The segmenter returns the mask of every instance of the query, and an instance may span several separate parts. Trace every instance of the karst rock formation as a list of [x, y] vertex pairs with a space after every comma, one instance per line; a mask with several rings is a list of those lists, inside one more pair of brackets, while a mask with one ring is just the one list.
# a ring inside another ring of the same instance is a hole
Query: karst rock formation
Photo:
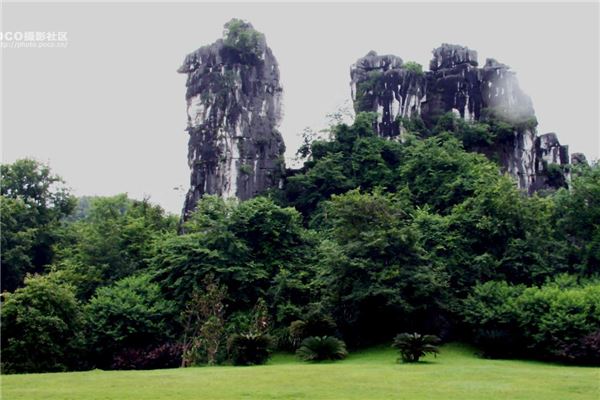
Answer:
[[[565, 184], [569, 176], [565, 164], [586, 163], [584, 154], [574, 154], [569, 160], [568, 147], [560, 144], [555, 133], [537, 134], [537, 122], [531, 99], [520, 88], [514, 72], [506, 65], [488, 58], [483, 66], [479, 66], [476, 51], [457, 45], [444, 44], [434, 50], [428, 71], [422, 71], [421, 66], [392, 55], [379, 55], [372, 51], [351, 66], [351, 91], [355, 112], [377, 112], [374, 129], [383, 137], [402, 140], [403, 120], [418, 117], [425, 125], [432, 126], [438, 117], [450, 112], [469, 122], [485, 121], [490, 117], [509, 122], [510, 134], [492, 145], [472, 148], [499, 162], [504, 171], [514, 177], [519, 187], [529, 193]], [[254, 29], [250, 23], [234, 19], [225, 24], [224, 37], [187, 55], [178, 72], [186, 74], [187, 130], [189, 134], [188, 159], [191, 175], [183, 212], [185, 220], [205, 193], [244, 200], [281, 185], [285, 173], [284, 156], [285, 146], [278, 128], [281, 117], [281, 88], [277, 61], [262, 34]]]
[[234, 19], [225, 25], [224, 37], [210, 45], [202, 47], [187, 56], [178, 72], [187, 74], [186, 93], [189, 141], [188, 146], [188, 162], [191, 172], [190, 187], [186, 197], [183, 213], [185, 218], [193, 211], [199, 199], [205, 194], [213, 194], [245, 200], [279, 185], [285, 168], [283, 156], [285, 149], [282, 137], [277, 128], [281, 118], [281, 105], [282, 89], [279, 82], [279, 70], [277, 61], [267, 44], [264, 35], [256, 31], [249, 23]]
[[495, 117], [511, 122], [514, 129], [510, 137], [490, 147], [476, 149], [491, 158], [499, 161], [503, 169], [516, 179], [519, 187], [531, 193], [549, 187], [551, 177], [548, 171], [550, 164], [561, 166], [569, 163], [568, 147], [560, 144], [555, 133], [537, 135], [535, 114], [531, 100], [520, 88], [514, 72], [508, 66], [488, 58], [483, 66], [479, 66], [476, 51], [457, 45], [444, 44], [434, 50], [428, 71], [422, 71], [416, 63], [404, 63], [401, 58], [393, 55], [378, 55], [371, 51], [351, 66], [351, 82], [353, 103], [356, 112], [376, 112], [378, 116], [375, 128], [381, 136], [394, 138], [402, 136], [402, 118], [420, 117], [426, 124], [433, 124], [436, 117], [451, 111], [467, 121], [479, 121], [493, 113]]

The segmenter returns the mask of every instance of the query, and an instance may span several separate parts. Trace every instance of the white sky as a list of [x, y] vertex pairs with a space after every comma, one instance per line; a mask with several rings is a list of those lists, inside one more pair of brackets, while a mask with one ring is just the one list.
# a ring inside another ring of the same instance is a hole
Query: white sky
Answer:
[[109, 195], [125, 192], [136, 199], [146, 195], [173, 213], [180, 213], [185, 190], [189, 180], [185, 103], [185, 76], [175, 73], [186, 54], [221, 37], [223, 24], [233, 17], [247, 19], [264, 34], [280, 64], [285, 114], [281, 127], [288, 150], [286, 156], [293, 159], [303, 127], [322, 128], [326, 122], [325, 116], [350, 100], [349, 65], [372, 49], [381, 54], [390, 53], [428, 66], [432, 49], [444, 42], [465, 45], [478, 51], [480, 65], [490, 56], [513, 67], [523, 88], [532, 98], [540, 124], [539, 133], [556, 132], [562, 144], [568, 144], [571, 152], [584, 152], [589, 158], [599, 158], [599, 28], [598, 3], [576, 4], [569, 3], [501, 4], [462, 3], [328, 4], [189, 4], [134, 3], [124, 4], [27, 4], [5, 3], [2, 7], [2, 31], [67, 31], [69, 41], [67, 49], [2, 49], [2, 162], [30, 156], [46, 162], [67, 181], [77, 195]]

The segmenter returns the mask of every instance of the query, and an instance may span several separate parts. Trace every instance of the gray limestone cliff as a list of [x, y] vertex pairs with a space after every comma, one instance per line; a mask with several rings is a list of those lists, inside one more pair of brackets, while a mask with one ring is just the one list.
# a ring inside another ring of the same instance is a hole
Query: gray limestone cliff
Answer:
[[509, 122], [513, 129], [511, 136], [489, 147], [476, 149], [489, 157], [499, 161], [503, 169], [516, 179], [519, 187], [530, 192], [550, 187], [558, 181], [550, 177], [548, 166], [552, 164], [562, 166], [569, 163], [568, 148], [560, 144], [554, 133], [537, 136], [535, 114], [531, 100], [520, 88], [514, 72], [508, 66], [488, 58], [483, 66], [479, 67], [476, 51], [457, 45], [445, 44], [434, 50], [429, 71], [423, 71], [419, 65], [411, 62], [405, 64], [400, 57], [389, 55], [377, 55], [374, 51], [361, 58], [351, 67], [351, 85], [355, 112], [368, 111], [378, 113], [375, 129], [380, 135], [386, 137], [401, 137], [403, 128], [401, 121], [404, 118], [419, 117], [429, 126], [433, 125], [438, 117], [450, 111], [468, 121], [480, 121], [490, 116]]
[[250, 198], [268, 189], [279, 185], [285, 169], [283, 158], [285, 148], [282, 137], [277, 129], [281, 116], [281, 99], [282, 89], [279, 82], [279, 70], [277, 62], [266, 42], [264, 35], [254, 30], [250, 23], [234, 19], [225, 25], [224, 37], [210, 45], [202, 47], [187, 56], [177, 72], [187, 74], [186, 90], [187, 114], [187, 130], [189, 134], [188, 153], [188, 163], [191, 171], [190, 184], [183, 211], [186, 218], [204, 194], [214, 194], [224, 197], [236, 197], [242, 200]]

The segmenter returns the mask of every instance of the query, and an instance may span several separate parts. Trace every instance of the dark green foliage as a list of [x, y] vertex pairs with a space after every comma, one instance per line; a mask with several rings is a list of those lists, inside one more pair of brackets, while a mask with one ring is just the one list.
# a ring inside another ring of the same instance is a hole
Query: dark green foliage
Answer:
[[10, 164], [5, 164], [0, 166], [2, 184], [0, 189], [1, 233], [1, 291], [12, 291], [22, 285], [25, 274], [42, 272], [45, 266], [52, 262], [54, 254], [52, 247], [58, 240], [61, 221], [73, 211], [76, 200], [71, 196], [62, 179], [52, 173], [48, 166], [31, 159], [22, 159]]
[[477, 188], [497, 181], [498, 172], [496, 167], [482, 156], [464, 151], [459, 141], [445, 133], [429, 139], [412, 141], [405, 151], [405, 161], [399, 169], [401, 180], [409, 189], [413, 202], [418, 206], [428, 205], [438, 212], [447, 213], [449, 209], [474, 195]]
[[332, 336], [323, 336], [321, 337], [309, 337], [303, 340], [300, 346], [296, 352], [296, 355], [301, 359], [305, 361], [339, 360], [345, 358], [348, 353], [344, 342]]
[[291, 323], [288, 330], [291, 344], [292, 344], [293, 348], [297, 348], [306, 337], [316, 336], [320, 337], [325, 336], [333, 336], [337, 331], [337, 325], [331, 316], [316, 312], [312, 312], [303, 320], [296, 320]]
[[556, 189], [564, 187], [565, 189], [567, 186], [566, 178], [565, 176], [565, 172], [561, 166], [557, 164], [547, 164], [545, 171], [547, 178], [547, 184], [551, 187]]
[[418, 242], [419, 234], [411, 224], [411, 209], [406, 196], [377, 193], [369, 194], [355, 190], [342, 195], [333, 197], [331, 202], [326, 205], [328, 220], [327, 240], [323, 241], [319, 249], [323, 301], [331, 308], [345, 338], [354, 344], [363, 344], [388, 338], [399, 323], [418, 323], [420, 318], [435, 310], [439, 310], [440, 300], [444, 297], [447, 283], [447, 276], [439, 266], [429, 262]]
[[453, 209], [448, 219], [448, 232], [442, 253], [447, 255], [446, 263], [452, 278], [451, 285], [459, 291], [463, 291], [472, 286], [478, 281], [505, 280], [515, 283], [540, 283], [554, 272], [562, 272], [563, 262], [562, 253], [557, 251], [561, 246], [553, 236], [553, 214], [552, 205], [549, 201], [536, 197], [528, 198], [516, 188], [514, 183], [506, 177], [498, 177], [494, 180], [478, 187], [474, 194]]
[[81, 307], [75, 296], [73, 286], [62, 284], [55, 275], [31, 275], [25, 278], [25, 286], [12, 293], [5, 292], [2, 296], [2, 372], [8, 373], [64, 371], [78, 367], [84, 346], [82, 331], [84, 323]]
[[359, 113], [353, 125], [340, 124], [332, 129], [334, 140], [330, 141], [314, 141], [309, 149], [313, 159], [306, 162], [303, 169], [288, 178], [284, 190], [288, 202], [295, 207], [308, 219], [310, 215], [314, 213], [313, 220], [320, 220], [320, 214], [317, 210], [320, 202], [327, 200], [334, 194], [342, 194], [353, 188], [360, 187], [367, 189], [372, 189], [378, 186], [387, 187], [391, 190], [395, 189], [394, 179], [395, 171], [402, 159], [402, 143], [391, 141], [378, 137], [373, 130], [373, 124], [376, 117], [375, 113]]
[[[320, 358], [312, 347], [340, 356], [337, 334], [354, 347], [389, 341], [396, 332], [432, 332], [439, 336], [474, 342], [489, 357], [530, 357], [588, 364], [596, 363], [600, 302], [597, 279], [600, 269], [600, 170], [598, 165], [572, 167], [571, 187], [533, 196], [525, 195], [508, 176], [501, 175], [498, 165], [472, 150], [493, 158], [510, 145], [516, 133], [534, 126], [532, 121], [508, 120], [486, 110], [482, 119], [472, 124], [448, 113], [426, 123], [417, 118], [404, 119], [402, 141], [381, 138], [373, 131], [375, 113], [359, 113], [353, 123], [332, 126], [330, 140], [316, 140], [307, 133], [301, 156], [308, 157], [301, 170], [289, 171], [283, 188], [241, 203], [206, 195], [177, 235], [178, 219], [146, 201], [132, 200], [123, 195], [107, 198], [82, 198], [71, 217], [72, 200], [49, 171], [29, 160], [4, 168], [1, 205], [3, 288], [18, 287], [26, 271], [50, 272], [46, 276], [31, 278], [22, 290], [6, 295], [2, 313], [3, 368], [7, 371], [46, 371], [98, 366], [109, 368], [152, 368], [209, 361], [214, 364], [226, 360], [225, 337], [237, 337], [230, 350], [236, 363], [247, 364], [264, 361], [264, 335], [272, 334], [280, 349], [293, 350], [310, 339], [300, 354]], [[243, 63], [239, 49], [258, 40], [246, 25], [232, 24], [228, 57]], [[363, 94], [380, 89], [374, 74], [360, 88]], [[549, 181], [561, 186], [562, 171], [549, 167]], [[86, 302], [87, 332], [78, 301]], [[179, 355], [174, 357], [174, 342], [184, 342]], [[235, 78], [226, 71], [223, 82], [224, 88]]]
[[[292, 295], [301, 303], [304, 289], [302, 281], [305, 268], [302, 262], [311, 252], [298, 212], [291, 208], [278, 207], [272, 200], [258, 197], [239, 204], [221, 199], [215, 196], [205, 196], [198, 204], [197, 211], [186, 225], [186, 234], [165, 236], [157, 248], [157, 253], [152, 262], [158, 280], [169, 298], [176, 300], [182, 309], [192, 292], [199, 288], [203, 278], [211, 273], [224, 285], [229, 288], [228, 308], [230, 312], [251, 309], [260, 297], [269, 299], [276, 295], [283, 302]], [[294, 274], [296, 282], [289, 282], [294, 288], [295, 294], [290, 293], [290, 288], [278, 275], [289, 276], [290, 272]]]
[[398, 117], [398, 123], [401, 124], [402, 128], [406, 131], [418, 137], [425, 137], [429, 135], [429, 131], [423, 120], [420, 116], [412, 114], [410, 118], [404, 117]]
[[234, 365], [260, 365], [266, 363], [270, 355], [270, 347], [272, 343], [271, 337], [265, 334], [260, 334], [248, 333], [246, 334], [235, 334], [229, 337], [228, 342], [228, 350], [231, 360]]
[[464, 301], [463, 314], [465, 321], [472, 329], [475, 344], [480, 348], [484, 356], [494, 358], [516, 356], [522, 349], [522, 343], [520, 343], [520, 329], [517, 317], [516, 300], [522, 293], [525, 288], [521, 286], [512, 286], [504, 282], [497, 282], [492, 281], [475, 286], [471, 295]]
[[367, 78], [357, 84], [355, 98], [356, 109], [365, 110], [373, 109], [373, 101], [384, 87], [383, 78], [383, 73], [378, 71], [370, 71]]
[[440, 339], [434, 335], [424, 335], [417, 333], [401, 333], [394, 338], [393, 347], [397, 348], [400, 352], [402, 361], [410, 363], [418, 362], [420, 358], [428, 354], [432, 354], [436, 355], [439, 353], [438, 344], [440, 343]]
[[159, 286], [155, 283], [150, 282], [149, 276], [145, 275], [126, 277], [111, 286], [99, 288], [85, 308], [88, 336], [90, 347], [99, 366], [106, 368], [110, 366], [114, 357], [125, 349], [134, 348], [142, 348], [163, 343], [170, 338], [172, 334], [169, 321], [173, 320], [175, 311], [173, 302], [164, 300]]
[[592, 276], [600, 274], [600, 164], [596, 163], [590, 167], [584, 166], [575, 169], [569, 191], [561, 190], [555, 195], [558, 232], [566, 247], [565, 252], [573, 272]]

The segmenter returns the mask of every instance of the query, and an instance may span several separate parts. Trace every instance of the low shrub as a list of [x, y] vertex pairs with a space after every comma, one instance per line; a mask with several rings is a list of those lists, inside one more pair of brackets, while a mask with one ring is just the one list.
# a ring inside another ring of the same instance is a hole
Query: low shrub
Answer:
[[309, 315], [306, 319], [294, 321], [290, 324], [289, 329], [290, 342], [294, 348], [298, 348], [304, 339], [311, 337], [315, 337], [332, 336], [336, 334], [337, 326], [332, 317], [328, 315], [319, 313], [314, 313]]
[[402, 362], [418, 362], [421, 357], [429, 353], [438, 354], [439, 350], [437, 346], [440, 340], [436, 335], [423, 335], [416, 333], [401, 333], [395, 337], [392, 346], [396, 348], [400, 351]]
[[231, 360], [234, 365], [258, 365], [266, 363], [270, 356], [270, 349], [272, 342], [271, 336], [264, 334], [255, 334], [249, 333], [247, 334], [235, 334], [229, 337], [228, 342], [228, 350]]
[[151, 369], [174, 368], [181, 366], [182, 347], [178, 344], [172, 343], [165, 343], [165, 344], [143, 348], [138, 348], [132, 347], [124, 349], [117, 353], [113, 358], [111, 369], [122, 370], [146, 370]]
[[[565, 286], [559, 279], [539, 287], [525, 287], [521, 285], [511, 285], [505, 282], [488, 282], [475, 286], [473, 291], [463, 303], [461, 312], [467, 325], [471, 327], [475, 344], [481, 348], [485, 356], [498, 358], [520, 356], [532, 356], [539, 359], [562, 361], [585, 364], [600, 364], [600, 338], [597, 337], [600, 324], [600, 283], [593, 281]], [[564, 275], [561, 280], [565, 281]]]
[[515, 302], [526, 288], [521, 285], [511, 285], [505, 282], [491, 281], [475, 286], [468, 298], [463, 301], [462, 308], [462, 313], [466, 323], [472, 330], [474, 343], [480, 350], [484, 357], [495, 358], [509, 358], [521, 354], [524, 346], [521, 336], [518, 319], [518, 311]]
[[324, 336], [320, 337], [309, 337], [303, 340], [296, 353], [298, 357], [305, 361], [339, 360], [345, 358], [348, 354], [345, 343], [341, 340], [331, 336]]
[[562, 347], [558, 354], [561, 359], [568, 362], [590, 365], [600, 365], [600, 330], [587, 335], [582, 338]]

